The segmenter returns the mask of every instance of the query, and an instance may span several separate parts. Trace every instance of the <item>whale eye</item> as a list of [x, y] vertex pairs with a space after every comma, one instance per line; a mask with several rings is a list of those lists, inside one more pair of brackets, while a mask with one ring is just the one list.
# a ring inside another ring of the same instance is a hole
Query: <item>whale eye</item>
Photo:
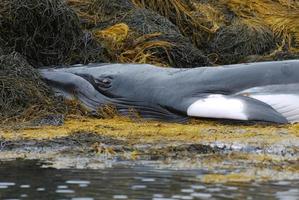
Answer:
[[109, 83], [109, 80], [107, 79], [103, 79], [103, 81], [102, 82], [106, 84], [107, 83]]
[[112, 85], [112, 83], [113, 77], [109, 76], [103, 76], [95, 77], [89, 74], [78, 73], [75, 75], [77, 75], [83, 78], [89, 82], [89, 83], [93, 85], [94, 88], [100, 92], [107, 92], [107, 91]]
[[106, 77], [99, 77], [94, 80], [97, 87], [102, 88], [109, 88], [111, 87], [112, 77], [108, 76]]

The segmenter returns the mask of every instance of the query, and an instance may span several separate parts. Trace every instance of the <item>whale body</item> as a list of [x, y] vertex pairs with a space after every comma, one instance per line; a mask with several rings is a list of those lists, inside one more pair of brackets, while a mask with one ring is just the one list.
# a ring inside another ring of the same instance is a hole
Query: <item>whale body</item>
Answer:
[[40, 69], [40, 74], [47, 84], [58, 94], [68, 99], [78, 99], [87, 109], [96, 110], [105, 105], [114, 105], [120, 114], [128, 115], [131, 109], [136, 110], [143, 118], [171, 121], [183, 121], [190, 117], [262, 121], [277, 123], [299, 122], [299, 60], [289, 60], [287, 61], [264, 62], [213, 67], [204, 67], [187, 69], [169, 68], [163, 68], [145, 64], [93, 64], [51, 69]]

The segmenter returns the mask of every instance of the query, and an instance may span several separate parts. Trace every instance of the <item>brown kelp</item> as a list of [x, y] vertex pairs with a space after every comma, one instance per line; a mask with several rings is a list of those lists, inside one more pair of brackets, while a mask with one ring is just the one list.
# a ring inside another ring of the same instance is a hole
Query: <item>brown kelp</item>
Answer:
[[[66, 64], [78, 61], [84, 62], [89, 55], [89, 52], [84, 54], [85, 51], [90, 51], [90, 45], [94, 46], [97, 44], [92, 43], [90, 38], [81, 30], [79, 20], [76, 13], [61, 0], [6, 0], [0, 2], [0, 38], [5, 41], [5, 46], [9, 48], [12, 51], [17, 51], [26, 57], [30, 63], [36, 66]], [[97, 47], [97, 54], [101, 56], [101, 48]], [[102, 62], [102, 59], [97, 60]]]
[[299, 47], [299, 5], [297, 1], [290, 1], [282, 0], [278, 1], [262, 0], [245, 1], [235, 0], [223, 0], [230, 9], [238, 16], [242, 19], [247, 19], [247, 21], [252, 22], [258, 21], [265, 26], [267, 26], [279, 37], [288, 45], [290, 49], [297, 48]]
[[[178, 32], [191, 40], [193, 46], [200, 50], [210, 59], [210, 63], [219, 64], [226, 64], [250, 61], [253, 56], [259, 57], [259, 60], [294, 58], [298, 57], [297, 49], [298, 43], [298, 29], [296, 21], [298, 18], [298, 4], [294, 1], [248, 1], [228, 0], [216, 1], [182, 0], [170, 1], [148, 0], [132, 0], [132, 3], [138, 8], [143, 8], [142, 15], [138, 14], [139, 10], [135, 8], [127, 1], [121, 5], [130, 5], [128, 11], [122, 15], [122, 20], [134, 29], [139, 29], [137, 20], [131, 20], [133, 23], [125, 19], [138, 15], [138, 19], [143, 21], [143, 31], [148, 31], [148, 26], [144, 24], [150, 23], [150, 12], [161, 15], [164, 19], [169, 20], [175, 27], [166, 26], [167, 22], [157, 25], [161, 31], [155, 31], [165, 33], [166, 28], [170, 33], [170, 30]], [[196, 67], [201, 65], [191, 59]], [[178, 65], [185, 64], [188, 68], [190, 65], [183, 62]], [[180, 37], [175, 40], [180, 41], [185, 40]], [[156, 30], [155, 25], [149, 27]], [[191, 53], [190, 56], [197, 56]], [[174, 44], [173, 48], [178, 46]], [[182, 54], [181, 58], [185, 58]], [[179, 55], [175, 59], [179, 59]], [[208, 64], [208, 62], [202, 62]]]
[[[209, 64], [207, 59], [200, 50], [196, 48], [188, 37], [184, 37], [177, 26], [163, 16], [156, 12], [151, 10], [140, 8], [132, 2], [128, 0], [117, 1], [97, 0], [79, 1], [81, 0], [69, 0], [68, 3], [78, 13], [81, 18], [81, 26], [85, 29], [92, 31], [98, 42], [104, 45], [109, 53], [111, 62], [121, 62], [149, 63], [163, 66], [184, 67], [201, 66]], [[111, 47], [111, 38], [103, 37], [103, 33], [114, 30], [113, 37], [123, 37], [123, 34], [128, 35], [121, 41], [114, 41]], [[120, 24], [126, 24], [129, 32], [120, 33], [117, 27]], [[120, 34], [120, 36], [115, 35]]]
[[217, 17], [217, 19], [213, 21], [212, 19], [216, 19], [215, 15], [218, 16], [217, 10], [205, 4], [202, 4], [198, 2], [196, 3], [190, 0], [167, 0], [163, 1], [157, 0], [132, 0], [134, 4], [140, 7], [150, 9], [155, 11], [168, 19], [178, 27], [183, 35], [190, 37], [195, 44], [200, 47], [210, 36], [210, 34], [214, 33], [218, 28], [217, 23], [221, 23], [221, 17]]
[[267, 54], [276, 47], [275, 44], [275, 37], [273, 33], [269, 28], [264, 26], [258, 22], [255, 23], [251, 22], [249, 23], [245, 20], [237, 20], [230, 25], [223, 27], [215, 34], [213, 41], [211, 41], [212, 52], [218, 53], [217, 62], [225, 64], [238, 63], [244, 61], [245, 58], [251, 55]]
[[[279, 60], [289, 58], [298, 58], [298, 54], [299, 22], [299, 6], [297, 1], [291, 1], [281, 0], [277, 1], [263, 0], [244, 1], [236, 0], [222, 0], [221, 3], [225, 5], [233, 12], [237, 19], [247, 24], [247, 26], [257, 29], [259, 27], [263, 27], [264, 31], [260, 33], [265, 35], [268, 31], [269, 36], [269, 29], [275, 37], [275, 39], [272, 43], [273, 48], [270, 48], [271, 52], [269, 52], [269, 48], [264, 49], [267, 51], [260, 50], [262, 51], [258, 52], [252, 52], [252, 54], [260, 55], [257, 60]], [[265, 40], [261, 38], [261, 41], [264, 42], [264, 46], [271, 43], [269, 40]], [[250, 42], [254, 43], [254, 38], [252, 38], [245, 44], [250, 46]], [[250, 59], [253, 57], [249, 55]], [[261, 34], [259, 37], [263, 37]]]
[[54, 97], [51, 91], [43, 81], [41, 81], [38, 71], [30, 65], [28, 63], [19, 53], [14, 52], [8, 55], [4, 55], [0, 56], [0, 97], [0, 119], [2, 124], [9, 120], [21, 119], [25, 121], [52, 114], [63, 113], [66, 111], [65, 107], [62, 101]]

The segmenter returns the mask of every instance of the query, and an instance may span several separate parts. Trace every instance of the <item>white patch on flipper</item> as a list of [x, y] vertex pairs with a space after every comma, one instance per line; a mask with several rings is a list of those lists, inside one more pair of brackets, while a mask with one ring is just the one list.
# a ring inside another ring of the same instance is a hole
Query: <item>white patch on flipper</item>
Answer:
[[299, 122], [299, 94], [262, 94], [256, 95], [258, 94], [254, 94], [252, 95], [248, 95], [252, 98], [256, 99], [265, 103], [269, 105], [286, 118], [289, 122], [293, 123], [295, 122]]
[[245, 113], [244, 110], [244, 104], [240, 99], [234, 98], [228, 98], [223, 95], [219, 95], [218, 94], [214, 95], [210, 95], [206, 98], [202, 99], [200, 99], [196, 101], [188, 107], [187, 111], [187, 115], [190, 116], [198, 117], [215, 118], [230, 119], [243, 120], [248, 120], [248, 118]]

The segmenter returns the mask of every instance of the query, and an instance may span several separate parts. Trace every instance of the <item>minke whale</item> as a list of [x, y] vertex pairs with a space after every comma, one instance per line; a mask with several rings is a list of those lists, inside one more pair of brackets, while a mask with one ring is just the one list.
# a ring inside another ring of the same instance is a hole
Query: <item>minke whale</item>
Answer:
[[40, 73], [45, 82], [58, 94], [67, 99], [78, 99], [87, 109], [94, 111], [105, 105], [114, 105], [120, 115], [129, 115], [132, 109], [138, 112], [142, 118], [176, 122], [183, 121], [191, 117], [224, 119], [262, 121], [274, 123], [290, 123], [299, 122], [299, 60], [290, 60], [288, 61], [262, 62], [245, 64], [239, 64], [215, 67], [204, 67], [187, 69], [169, 68], [162, 68], [147, 64], [93, 64], [52, 69], [40, 69]]

